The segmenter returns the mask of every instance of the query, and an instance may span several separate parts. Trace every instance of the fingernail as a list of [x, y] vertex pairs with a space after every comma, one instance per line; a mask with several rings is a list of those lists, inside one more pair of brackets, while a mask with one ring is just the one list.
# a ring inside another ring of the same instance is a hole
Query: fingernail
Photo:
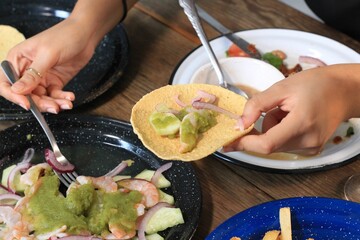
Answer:
[[20, 103], [19, 106], [26, 110], [29, 110], [24, 104]]
[[54, 108], [49, 108], [45, 110], [50, 113], [57, 114], [58, 113], [56, 109]]
[[62, 108], [60, 109], [68, 110], [72, 108], [68, 105], [66, 104], [65, 104], [64, 104], [60, 106]]
[[18, 92], [23, 90], [25, 88], [25, 84], [22, 82], [15, 82], [17, 83], [13, 84], [12, 89], [13, 90]]

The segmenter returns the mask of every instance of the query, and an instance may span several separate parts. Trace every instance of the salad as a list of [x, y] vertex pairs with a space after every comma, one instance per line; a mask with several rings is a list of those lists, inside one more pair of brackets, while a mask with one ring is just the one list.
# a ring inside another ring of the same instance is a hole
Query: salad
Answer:
[[174, 206], [174, 198], [161, 189], [170, 187], [171, 183], [161, 174], [172, 167], [172, 162], [165, 164], [156, 170], [144, 170], [136, 176], [126, 176], [120, 174], [124, 169], [132, 166], [133, 160], [122, 161], [115, 169], [100, 177], [80, 176], [66, 189], [66, 193], [62, 193], [59, 189], [61, 183], [48, 162], [37, 164], [31, 164], [34, 153], [34, 149], [27, 149], [23, 159], [18, 164], [7, 167], [3, 172], [0, 188], [0, 239], [10, 240], [17, 239], [25, 240], [40, 239], [48, 239], [52, 240], [59, 239], [67, 240], [76, 239], [118, 239], [159, 240], [164, 239], [158, 232], [185, 222], [180, 209]]
[[[277, 68], [281, 72], [282, 72], [285, 77], [287, 77], [292, 74], [299, 72], [303, 70], [301, 63], [309, 64], [317, 67], [324, 66], [327, 64], [320, 59], [308, 56], [299, 56], [298, 63], [294, 66], [290, 68], [286, 65], [285, 60], [287, 57], [286, 53], [280, 50], [273, 50], [273, 51], [262, 54], [261, 59], [266, 62], [267, 62]], [[229, 48], [227, 49], [226, 54], [227, 57], [251, 57], [235, 44], [231, 44]], [[255, 49], [255, 44], [250, 46]]]

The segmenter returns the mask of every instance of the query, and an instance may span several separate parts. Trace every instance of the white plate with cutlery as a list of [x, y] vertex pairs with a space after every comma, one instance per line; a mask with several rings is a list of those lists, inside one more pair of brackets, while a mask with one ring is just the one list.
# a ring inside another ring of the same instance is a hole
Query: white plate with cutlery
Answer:
[[[323, 170], [335, 167], [346, 163], [352, 160], [352, 158], [360, 153], [360, 147], [356, 144], [360, 139], [360, 119], [351, 119], [350, 121], [342, 124], [337, 130], [321, 154], [313, 157], [303, 158], [296, 155], [286, 154], [276, 154], [269, 156], [254, 155], [244, 152], [221, 153], [220, 150], [214, 153], [215, 156], [223, 160], [255, 169], [276, 172], [303, 172]], [[254, 44], [258, 50], [262, 53], [270, 52], [274, 50], [282, 50], [287, 56], [285, 63], [289, 69], [297, 64], [299, 56], [308, 56], [318, 58], [327, 64], [350, 63], [360, 63], [360, 56], [357, 52], [337, 41], [315, 34], [296, 30], [282, 29], [255, 29], [235, 33], [250, 43]], [[209, 59], [203, 47], [199, 46], [188, 54], [178, 65], [175, 69], [170, 80], [170, 84], [184, 84], [192, 82], [194, 77], [204, 65], [209, 64]], [[226, 51], [232, 43], [226, 37], [219, 37], [210, 41], [210, 43], [217, 57], [221, 62], [227, 60], [220, 60], [226, 58]], [[354, 129], [354, 134], [350, 137], [344, 137], [349, 128]], [[268, 81], [265, 88], [262, 84], [258, 85], [260, 91], [271, 85]], [[311, 65], [301, 64], [304, 69], [311, 68]], [[280, 79], [265, 79], [274, 83]], [[334, 141], [340, 137], [341, 141]]]

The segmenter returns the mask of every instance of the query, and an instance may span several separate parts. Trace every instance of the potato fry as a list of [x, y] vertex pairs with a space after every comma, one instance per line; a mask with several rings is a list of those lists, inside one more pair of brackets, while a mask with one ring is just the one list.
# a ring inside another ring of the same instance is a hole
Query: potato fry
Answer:
[[280, 231], [278, 230], [269, 230], [271, 231], [267, 231], [264, 236], [262, 240], [277, 240], [279, 239]]
[[280, 208], [279, 213], [280, 224], [281, 232], [280, 239], [283, 240], [292, 240], [292, 236], [291, 219], [291, 215], [290, 208], [288, 207], [282, 207], [284, 208]]

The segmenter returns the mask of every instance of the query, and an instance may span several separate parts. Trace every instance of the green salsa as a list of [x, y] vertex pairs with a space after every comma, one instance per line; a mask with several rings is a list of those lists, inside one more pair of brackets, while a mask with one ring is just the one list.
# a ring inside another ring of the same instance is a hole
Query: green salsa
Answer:
[[97, 189], [91, 184], [78, 185], [70, 189], [66, 198], [59, 192], [59, 179], [52, 173], [48, 173], [40, 178], [31, 190], [26, 191], [25, 196], [28, 202], [27, 208], [22, 209], [22, 214], [26, 220], [32, 223], [36, 234], [41, 234], [50, 232], [60, 228], [66, 224], [67, 229], [66, 232], [73, 234], [83, 234], [88, 233], [95, 234], [102, 236], [109, 234], [109, 224], [126, 231], [135, 231], [137, 215], [135, 205], [140, 202], [142, 198], [142, 194], [138, 191], [122, 192], [118, 191], [114, 192], [105, 192], [101, 189]]

